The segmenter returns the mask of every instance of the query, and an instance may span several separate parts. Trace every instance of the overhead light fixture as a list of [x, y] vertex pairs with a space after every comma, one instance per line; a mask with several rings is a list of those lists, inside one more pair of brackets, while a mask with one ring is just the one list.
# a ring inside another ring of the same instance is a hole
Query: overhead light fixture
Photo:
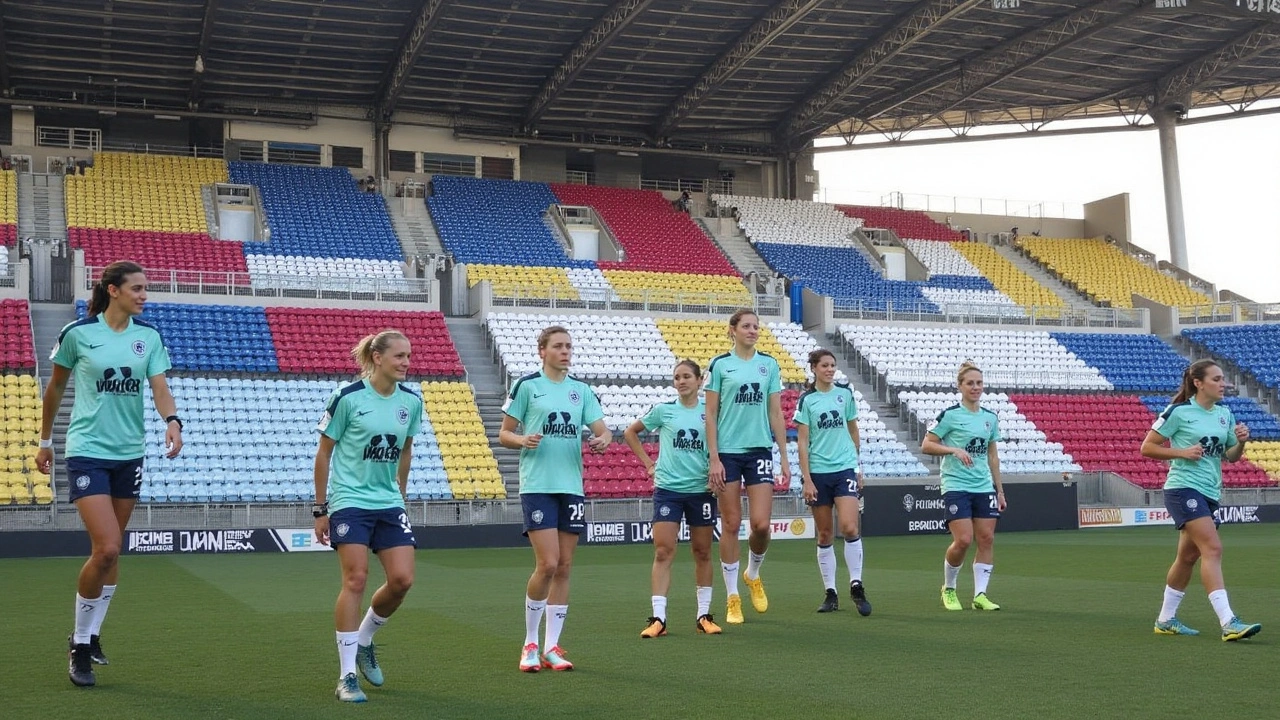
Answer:
[[638, 157], [638, 153], [630, 151], [617, 151], [617, 155], [621, 156], [630, 157]]
[[15, 110], [34, 111], [34, 107], [31, 105], [14, 105], [13, 108]]
[[99, 115], [108, 116], [116, 116], [117, 112], [113, 110], [99, 110], [98, 113]]
[[177, 121], [182, 119], [181, 117], [176, 115], [162, 114], [156, 114], [153, 119], [160, 120], [166, 120]]
[[755, 165], [757, 166], [762, 165], [762, 161], [758, 160], [746, 160], [745, 163], [749, 165]]
[[585, 153], [594, 153], [596, 149], [592, 148], [578, 148], [578, 152]]

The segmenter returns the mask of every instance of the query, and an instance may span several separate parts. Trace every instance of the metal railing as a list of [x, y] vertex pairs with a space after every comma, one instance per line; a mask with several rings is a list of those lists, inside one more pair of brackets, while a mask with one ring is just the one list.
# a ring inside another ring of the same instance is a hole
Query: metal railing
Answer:
[[1084, 219], [1084, 204], [1052, 201], [1030, 201], [1007, 199], [917, 194], [894, 191], [887, 193], [839, 188], [822, 188], [819, 200], [827, 203], [883, 207], [943, 213], [1005, 216], [1010, 217]]
[[146, 154], [171, 155], [198, 158], [222, 158], [224, 151], [222, 146], [174, 145], [159, 143], [141, 143], [107, 139], [101, 142], [101, 150]]
[[833, 304], [833, 318], [839, 320], [874, 320], [954, 323], [982, 325], [1109, 328], [1142, 328], [1146, 326], [1148, 310], [1141, 308], [1096, 308], [1078, 309], [1050, 306], [1017, 306], [992, 303], [944, 303], [940, 304], [898, 303], [891, 301], [837, 300]]
[[[10, 261], [6, 263], [0, 263], [0, 287], [7, 288], [16, 288], [18, 284], [18, 274], [20, 266], [18, 262]], [[17, 253], [14, 249], [9, 256], [16, 257]]]
[[1280, 303], [1241, 303], [1237, 302], [1227, 303], [1220, 302], [1207, 305], [1187, 306], [1179, 307], [1179, 323], [1186, 325], [1229, 323], [1280, 322]]
[[490, 284], [493, 289], [491, 303], [496, 308], [515, 308], [584, 309], [608, 311], [653, 311], [700, 314], [729, 314], [744, 307], [750, 307], [763, 315], [779, 315], [786, 306], [788, 299], [781, 296], [751, 294], [747, 292], [726, 294], [644, 289], [621, 289], [611, 288], [589, 289], [567, 288], [560, 286], [520, 286], [500, 284]]
[[[325, 299], [414, 303], [430, 303], [433, 280], [417, 278], [340, 277], [288, 275], [258, 273], [147, 269], [148, 291], [161, 293], [236, 296], [270, 298]], [[103, 268], [86, 267], [80, 283], [86, 291], [91, 290]]]
[[36, 131], [36, 145], [44, 147], [53, 147], [77, 150], [100, 150], [102, 143], [102, 130], [95, 128], [74, 128], [43, 126], [37, 126]]

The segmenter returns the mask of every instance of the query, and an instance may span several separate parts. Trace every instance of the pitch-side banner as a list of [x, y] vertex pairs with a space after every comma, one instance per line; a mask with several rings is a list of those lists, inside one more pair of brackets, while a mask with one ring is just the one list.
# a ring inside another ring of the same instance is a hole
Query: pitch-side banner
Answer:
[[[1080, 508], [1079, 513], [1080, 528], [1117, 527], [1132, 527], [1156, 525], [1172, 526], [1174, 522], [1169, 512], [1165, 508], [1102, 507], [1098, 508]], [[1220, 507], [1213, 516], [1221, 524], [1241, 524], [1271, 522], [1280, 522], [1280, 506], [1270, 505], [1255, 506], [1230, 505]]]
[[[614, 522], [589, 522], [581, 540], [586, 544], [623, 544], [652, 543], [652, 521], [616, 521]], [[804, 517], [779, 517], [773, 519], [771, 524], [772, 538], [776, 540], [783, 539], [812, 539], [816, 536], [812, 519]], [[678, 534], [678, 540], [685, 541], [689, 540], [689, 527], [682, 521]], [[741, 541], [748, 537], [748, 524], [745, 519], [738, 534]], [[713, 533], [716, 540], [720, 538], [719, 519]]]

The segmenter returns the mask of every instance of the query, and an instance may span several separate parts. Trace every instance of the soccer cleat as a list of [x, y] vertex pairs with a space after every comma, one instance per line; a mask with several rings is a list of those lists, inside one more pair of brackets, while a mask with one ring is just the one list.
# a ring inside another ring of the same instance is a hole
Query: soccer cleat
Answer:
[[541, 663], [539, 659], [539, 648], [537, 644], [533, 643], [529, 643], [523, 647], [519, 666], [520, 672], [537, 673], [541, 668]]
[[972, 604], [973, 609], [977, 610], [992, 611], [997, 611], [1001, 609], [999, 605], [990, 600], [985, 593], [980, 593], [974, 597]]
[[376, 687], [382, 686], [385, 680], [376, 656], [374, 643], [366, 646], [358, 646], [356, 657], [357, 668], [369, 683]]
[[964, 609], [958, 598], [955, 588], [949, 588], [943, 587], [941, 593], [942, 602], [945, 609], [951, 611], [959, 611]]
[[715, 623], [711, 614], [706, 614], [699, 616], [696, 622], [696, 629], [698, 634], [703, 634], [714, 635], [722, 633], [722, 629]]
[[1154, 625], [1154, 633], [1165, 635], [1183, 635], [1194, 636], [1200, 634], [1198, 630], [1193, 629], [1183, 624], [1178, 618], [1174, 617], [1168, 621], [1164, 622], [1157, 620]]
[[835, 590], [830, 588], [826, 590], [824, 600], [817, 610], [818, 613], [827, 613], [839, 610], [839, 606], [838, 595]]
[[81, 687], [93, 687], [96, 683], [96, 677], [92, 664], [90, 644], [71, 644], [69, 651], [69, 679], [75, 685]]
[[109, 662], [102, 649], [99, 635], [92, 635], [89, 643], [92, 662], [99, 665], [108, 665]]
[[865, 617], [870, 615], [872, 611], [872, 607], [866, 597], [865, 590], [862, 581], [851, 581], [850, 588], [850, 595], [859, 614]]
[[360, 687], [358, 679], [355, 673], [348, 673], [340, 679], [335, 692], [335, 696], [340, 702], [363, 703], [367, 701], [367, 697]]
[[740, 595], [736, 594], [732, 594], [727, 597], [726, 621], [730, 624], [744, 624], [744, 617], [742, 611]]
[[550, 669], [554, 671], [570, 671], [574, 669], [574, 665], [565, 656], [565, 651], [557, 645], [551, 648], [542, 655], [541, 667], [545, 669]]
[[667, 635], [665, 621], [656, 617], [649, 617], [647, 626], [640, 634], [641, 639], [650, 639]]
[[754, 580], [748, 578], [744, 570], [743, 578], [749, 589], [752, 605], [756, 612], [761, 613], [765, 613], [768, 608], [768, 601], [763, 584], [762, 579], [758, 577]]
[[1233, 617], [1222, 628], [1222, 641], [1235, 641], [1249, 638], [1257, 634], [1262, 628], [1261, 624], [1248, 624], [1243, 622], [1237, 617]]

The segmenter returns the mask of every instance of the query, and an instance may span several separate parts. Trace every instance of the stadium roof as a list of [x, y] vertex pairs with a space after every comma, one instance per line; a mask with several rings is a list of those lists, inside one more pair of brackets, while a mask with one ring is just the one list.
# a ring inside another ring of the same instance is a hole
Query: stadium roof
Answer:
[[1062, 117], [1141, 116], [1158, 105], [1225, 106], [1242, 113], [1259, 100], [1280, 97], [1280, 0], [1104, 0], [1100, 2], [972, 0], [34, 0], [0, 4], [0, 85], [7, 103], [297, 119], [312, 118], [322, 104], [361, 107], [375, 120], [402, 111], [447, 115], [460, 130], [482, 135], [678, 147], [730, 147], [755, 154], [799, 149], [818, 136], [878, 132], [891, 136], [916, 128], [950, 128], [958, 134], [976, 125], [1017, 122], [1031, 129]]

